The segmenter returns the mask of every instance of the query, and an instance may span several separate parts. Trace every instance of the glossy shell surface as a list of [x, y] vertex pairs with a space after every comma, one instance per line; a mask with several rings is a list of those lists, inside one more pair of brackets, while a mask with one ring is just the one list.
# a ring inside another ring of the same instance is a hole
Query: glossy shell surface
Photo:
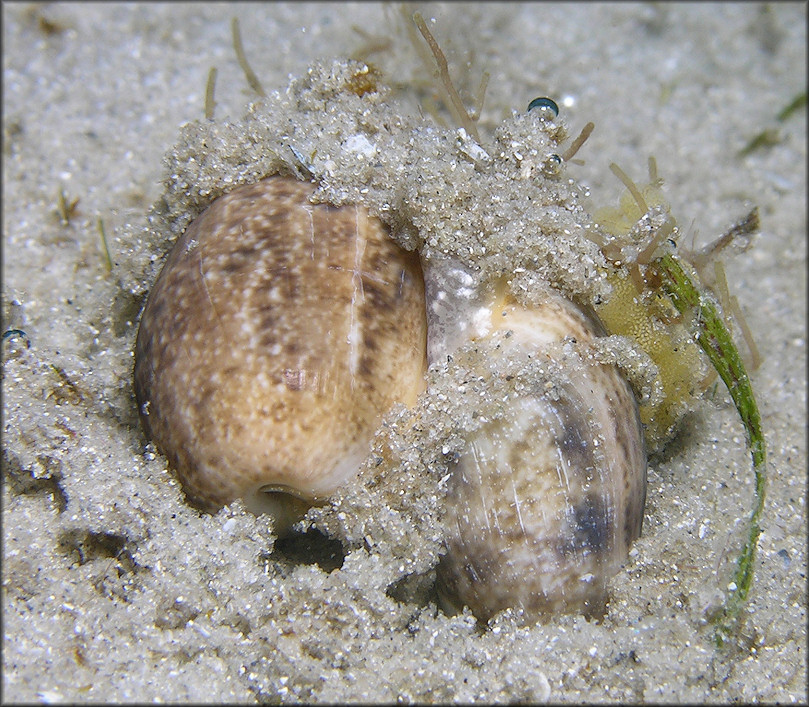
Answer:
[[[250, 141], [234, 136], [209, 123], [198, 124], [170, 162], [171, 231], [179, 231], [210, 188], [222, 189], [231, 175], [216, 165], [233, 164], [238, 179], [279, 171], [311, 177], [311, 183], [276, 176], [236, 189], [214, 202], [180, 237], [148, 299], [137, 339], [135, 385], [144, 427], [180, 477], [189, 500], [208, 511], [241, 497], [256, 512], [276, 511], [279, 499], [323, 503], [306, 521], [333, 538], [380, 553], [385, 546], [418, 574], [438, 565], [439, 591], [455, 606], [467, 605], [483, 621], [509, 606], [532, 618], [557, 611], [600, 613], [609, 579], [626, 560], [629, 545], [640, 531], [645, 491], [645, 454], [635, 398], [611, 355], [598, 319], [573, 301], [593, 306], [609, 295], [608, 266], [572, 181], [561, 177], [560, 152], [567, 135], [563, 125], [534, 111], [505, 120], [488, 143], [480, 146], [465, 132], [444, 131], [402, 114], [384, 90], [355, 93], [356, 79], [369, 70], [364, 64], [319, 64], [245, 118]], [[372, 437], [378, 431], [377, 466], [367, 465], [357, 484], [344, 485], [367, 459]], [[414, 408], [393, 414], [387, 427], [378, 426], [396, 401]], [[385, 215], [391, 233], [365, 210]], [[310, 200], [322, 201], [353, 205], [334, 208]]]
[[532, 359], [547, 373], [529, 385], [513, 388], [503, 395], [504, 404], [472, 434], [455, 465], [447, 507], [448, 550], [438, 567], [440, 590], [450, 604], [467, 604], [479, 619], [487, 620], [498, 611], [512, 606], [532, 616], [556, 612], [583, 612], [597, 615], [603, 611], [607, 582], [626, 559], [630, 544], [640, 534], [645, 496], [646, 459], [635, 397], [616, 366], [600, 364], [592, 349], [596, 338], [605, 333], [596, 319], [563, 297], [551, 296], [546, 303], [527, 309], [513, 303], [492, 308], [491, 331], [507, 332], [497, 349], [504, 357]]
[[250, 508], [261, 511], [266, 491], [289, 491], [307, 500], [323, 500], [356, 471], [369, 450], [369, 442], [383, 415], [397, 402], [412, 405], [425, 386], [426, 330], [423, 280], [417, 255], [403, 250], [389, 238], [385, 226], [362, 207], [335, 207], [310, 203], [312, 185], [279, 175], [237, 189], [215, 200], [176, 242], [149, 296], [137, 337], [134, 382], [143, 426], [177, 474], [191, 503], [210, 511], [242, 497]]

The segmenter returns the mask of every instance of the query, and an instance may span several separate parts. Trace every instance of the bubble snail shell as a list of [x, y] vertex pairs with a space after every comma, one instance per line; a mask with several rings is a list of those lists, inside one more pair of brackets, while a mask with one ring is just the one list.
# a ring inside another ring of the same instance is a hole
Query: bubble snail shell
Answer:
[[[433, 373], [460, 366], [495, 391], [468, 429], [458, 430], [464, 442], [450, 465], [452, 474], [445, 502], [446, 553], [437, 568], [440, 593], [449, 605], [469, 606], [480, 620], [510, 606], [533, 616], [558, 611], [597, 612], [604, 602], [607, 581], [626, 559], [629, 545], [640, 533], [645, 495], [646, 459], [635, 397], [617, 367], [597, 356], [598, 342], [606, 333], [595, 315], [556, 285], [518, 277], [526, 263], [543, 261], [532, 249], [543, 243], [541, 229], [524, 224], [511, 263], [485, 273], [468, 248], [445, 249], [427, 221], [424, 192], [439, 193], [428, 180], [410, 179], [417, 186], [395, 201], [389, 221], [401, 240], [413, 240], [419, 255], [395, 244], [388, 227], [357, 202], [338, 207], [312, 203], [313, 185], [295, 177], [274, 175], [237, 188], [215, 200], [178, 238], [150, 294], [139, 327], [135, 358], [135, 390], [144, 429], [177, 474], [191, 503], [211, 512], [239, 497], [257, 513], [293, 496], [307, 503], [323, 501], [358, 470], [381, 419], [395, 402], [413, 406], [424, 389], [428, 362]], [[519, 116], [500, 140], [540, 140], [516, 167], [521, 183], [515, 193], [537, 201], [534, 184], [552, 181], [559, 159], [551, 149], [564, 137], [563, 130], [544, 117]], [[322, 94], [346, 101], [348, 114], [382, 110], [382, 91], [351, 91], [351, 78], [364, 70], [349, 62], [324, 71]], [[482, 180], [493, 167], [487, 153], [459, 130], [460, 173]], [[355, 152], [319, 149], [334, 161], [326, 168], [300, 163], [300, 149], [285, 170], [314, 178], [331, 170], [333, 181], [339, 182], [339, 157], [357, 160]], [[562, 187], [552, 186], [550, 199], [578, 219]], [[319, 89], [312, 71], [296, 88], [308, 97]], [[365, 149], [373, 132], [341, 142]], [[488, 218], [487, 206], [468, 210], [471, 218]], [[531, 291], [525, 298], [515, 295], [517, 280]], [[559, 268], [560, 255], [548, 255], [549, 269]]]
[[592, 615], [603, 614], [607, 581], [626, 559], [630, 544], [640, 535], [645, 497], [646, 460], [636, 402], [632, 391], [616, 367], [594, 361], [592, 351], [596, 339], [606, 333], [596, 318], [557, 294], [529, 310], [514, 303], [499, 303], [490, 310], [493, 334], [502, 334], [494, 354], [534, 360], [541, 373], [534, 384], [519, 386], [503, 394], [508, 403], [469, 437], [454, 469], [447, 508], [448, 550], [438, 567], [439, 588], [447, 604], [456, 604], [459, 597], [482, 620], [505, 608], [518, 606], [530, 615], [577, 610]]
[[336, 208], [310, 204], [311, 184], [276, 176], [238, 188], [216, 200], [177, 241], [149, 295], [136, 342], [135, 389], [146, 433], [167, 457], [192, 504], [211, 512], [239, 497], [255, 512], [273, 511], [276, 492], [285, 492], [309, 501], [325, 499], [354, 474], [367, 454], [370, 440], [384, 413], [396, 402], [412, 405], [424, 387], [426, 328], [423, 279], [417, 256], [402, 249], [390, 239], [383, 224], [360, 206]]

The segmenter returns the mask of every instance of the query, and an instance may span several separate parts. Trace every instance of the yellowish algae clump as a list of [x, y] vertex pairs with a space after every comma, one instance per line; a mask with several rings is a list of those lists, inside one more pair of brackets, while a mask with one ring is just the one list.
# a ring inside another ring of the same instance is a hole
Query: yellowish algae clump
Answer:
[[[679, 420], [693, 405], [707, 370], [703, 354], [690, 331], [670, 300], [659, 288], [659, 280], [650, 268], [642, 276], [639, 264], [643, 260], [648, 263], [652, 255], [666, 246], [656, 240], [655, 226], [650, 220], [645, 233], [642, 226], [644, 216], [656, 212], [661, 227], [673, 233], [675, 222], [661, 188], [661, 181], [654, 176], [654, 161], [650, 161], [652, 174], [649, 183], [641, 187], [628, 188], [622, 193], [617, 207], [604, 207], [595, 212], [594, 218], [602, 230], [616, 238], [605, 247], [605, 251], [614, 253], [612, 267], [607, 278], [613, 289], [606, 300], [596, 304], [595, 309], [610, 333], [628, 337], [648, 355], [657, 367], [656, 380], [657, 394], [640, 399], [640, 413], [650, 451], [657, 451], [670, 439]], [[617, 243], [652, 236], [650, 243], [626, 263], [621, 261]], [[643, 210], [640, 202], [648, 208]]]
[[607, 328], [612, 333], [628, 337], [644, 350], [656, 364], [662, 395], [657, 402], [641, 402], [640, 414], [650, 450], [658, 449], [669, 437], [677, 421], [687, 409], [696, 393], [699, 380], [705, 367], [700, 349], [683, 328], [664, 325], [655, 314], [667, 303], [662, 295], [655, 293], [640, 293], [629, 276], [616, 272], [608, 277], [613, 289], [609, 299], [595, 309]]

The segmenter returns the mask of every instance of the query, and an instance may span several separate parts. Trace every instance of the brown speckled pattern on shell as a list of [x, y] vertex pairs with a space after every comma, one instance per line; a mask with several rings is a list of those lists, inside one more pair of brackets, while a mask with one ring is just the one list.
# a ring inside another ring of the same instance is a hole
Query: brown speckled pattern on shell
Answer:
[[135, 390], [144, 428], [177, 473], [191, 502], [209, 511], [263, 487], [294, 488], [307, 498], [324, 498], [356, 470], [368, 452], [370, 439], [384, 414], [397, 401], [411, 406], [423, 389], [426, 364], [426, 327], [423, 280], [417, 254], [404, 251], [388, 237], [385, 226], [361, 207], [336, 208], [308, 202], [314, 188], [309, 184], [278, 175], [237, 189], [216, 200], [187, 230], [174, 246], [148, 298], [138, 333], [135, 360]]
[[494, 329], [511, 331], [500, 347], [504, 357], [521, 353], [537, 359], [553, 356], [553, 364], [561, 369], [561, 379], [549, 379], [547, 387], [512, 391], [499, 413], [471, 436], [455, 467], [447, 506], [448, 552], [439, 565], [439, 586], [448, 603], [467, 604], [482, 621], [507, 607], [522, 609], [530, 616], [561, 611], [600, 614], [605, 604], [607, 581], [626, 559], [630, 545], [640, 535], [646, 487], [646, 459], [635, 397], [616, 367], [599, 363], [588, 354], [595, 337], [604, 334], [599, 322], [560, 296], [530, 311], [512, 304], [492, 311]]

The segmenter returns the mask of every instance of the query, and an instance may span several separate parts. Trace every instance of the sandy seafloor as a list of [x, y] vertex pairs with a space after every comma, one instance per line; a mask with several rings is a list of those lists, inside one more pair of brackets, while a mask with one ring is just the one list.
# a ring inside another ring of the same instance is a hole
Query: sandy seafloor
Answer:
[[[176, 141], [180, 124], [201, 118], [207, 72], [217, 66], [216, 117], [237, 119], [253, 96], [233, 55], [229, 20], [239, 16], [248, 57], [266, 89], [282, 88], [312, 62], [351, 54], [368, 41], [353, 28], [396, 40], [373, 58], [403, 89], [424, 85], [412, 62], [395, 69], [402, 41], [395, 8], [371, 4], [3, 4], [3, 328], [26, 332], [3, 339], [3, 701], [23, 701], [530, 701], [806, 702], [806, 109], [778, 122], [777, 113], [806, 87], [806, 4], [524, 4], [423, 6], [456, 71], [463, 68], [473, 86], [484, 68], [492, 77], [481, 122], [484, 139], [500, 120], [541, 94], [556, 97], [574, 133], [590, 119], [597, 125], [572, 176], [588, 184], [596, 205], [612, 203], [621, 189], [607, 167], [612, 160], [642, 181], [648, 155], [655, 156], [678, 222], [703, 244], [758, 204], [763, 229], [750, 250], [727, 259], [728, 279], [759, 345], [763, 362], [753, 376], [769, 451], [769, 484], [754, 585], [737, 644], [717, 652], [705, 617], [724, 592], [752, 503], [753, 475], [737, 413], [722, 390], [699, 407], [668, 452], [651, 460], [644, 532], [612, 586], [609, 611], [601, 624], [570, 615], [520, 629], [507, 615], [480, 632], [469, 615], [449, 618], [418, 594], [386, 596], [384, 561], [372, 552], [354, 551], [332, 573], [273, 548], [268, 526], [237, 507], [206, 517], [187, 507], [163, 460], [147, 447], [137, 422], [129, 381], [137, 308], [116, 285], [127, 246], [116, 229], [141, 222], [161, 192], [162, 156]], [[59, 186], [79, 201], [67, 227], [54, 214]], [[739, 156], [749, 140], [764, 129], [778, 129], [777, 143]], [[106, 273], [96, 223], [100, 215], [109, 237], [113, 273]]]

